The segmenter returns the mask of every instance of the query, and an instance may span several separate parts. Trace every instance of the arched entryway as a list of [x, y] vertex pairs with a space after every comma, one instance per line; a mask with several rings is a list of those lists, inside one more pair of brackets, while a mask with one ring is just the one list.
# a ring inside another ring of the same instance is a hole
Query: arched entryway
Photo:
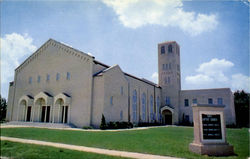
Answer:
[[37, 120], [40, 122], [49, 122], [50, 120], [50, 113], [51, 111], [50, 106], [47, 106], [44, 98], [40, 98], [36, 100], [35, 104], [37, 109], [38, 109]]
[[69, 114], [70, 108], [71, 98], [68, 94], [64, 93], [61, 93], [56, 96], [55, 95], [54, 101], [55, 101], [54, 105], [53, 120], [56, 123], [69, 123], [70, 113]]
[[66, 106], [64, 100], [61, 98], [60, 98], [56, 100], [55, 105], [54, 120], [54, 122], [61, 123], [67, 123], [68, 119], [68, 106]]
[[18, 110], [18, 119], [16, 120], [21, 121], [29, 121], [27, 122], [31, 121], [31, 114], [33, 102], [33, 98], [31, 96], [27, 95], [23, 96], [22, 96], [19, 101]]
[[35, 120], [33, 121], [44, 122], [52, 122], [52, 118], [53, 98], [49, 93], [45, 92], [40, 92], [39, 94], [35, 96], [35, 110], [33, 115]]
[[168, 110], [164, 110], [162, 113], [163, 119], [163, 123], [166, 125], [172, 125], [172, 112]]
[[165, 106], [161, 108], [162, 119], [162, 123], [166, 125], [172, 125], [173, 123], [173, 113], [174, 111], [172, 110], [174, 109], [168, 106]]

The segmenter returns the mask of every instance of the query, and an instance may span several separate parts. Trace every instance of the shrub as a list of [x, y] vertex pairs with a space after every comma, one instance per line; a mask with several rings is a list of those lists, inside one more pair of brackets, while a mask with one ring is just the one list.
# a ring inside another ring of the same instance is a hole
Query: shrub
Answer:
[[129, 122], [123, 122], [125, 121], [121, 122], [117, 121], [118, 122], [114, 122], [110, 121], [112, 122], [107, 123], [107, 125], [106, 129], [122, 129], [133, 128], [133, 124]]
[[93, 129], [93, 127], [89, 126], [83, 126], [83, 129]]
[[162, 123], [158, 122], [148, 123], [150, 122], [139, 122], [137, 126], [140, 127], [154, 126], [159, 126], [164, 125]]
[[107, 128], [106, 121], [104, 115], [102, 113], [102, 116], [100, 128], [101, 129], [103, 130]]

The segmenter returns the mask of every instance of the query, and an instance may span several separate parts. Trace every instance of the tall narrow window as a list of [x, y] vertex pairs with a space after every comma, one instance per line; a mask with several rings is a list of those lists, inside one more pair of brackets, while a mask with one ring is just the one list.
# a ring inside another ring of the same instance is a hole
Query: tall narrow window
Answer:
[[165, 104], [168, 105], [170, 105], [170, 97], [167, 96], [165, 100]]
[[111, 96], [110, 99], [110, 105], [113, 106], [113, 96]]
[[187, 99], [184, 100], [185, 107], [188, 107], [189, 105], [189, 100]]
[[165, 47], [163, 46], [161, 46], [161, 54], [164, 54], [165, 52]]
[[123, 118], [123, 111], [121, 109], [120, 114], [120, 119], [122, 122]]
[[162, 70], [165, 70], [165, 64], [162, 65]]
[[150, 99], [150, 120], [153, 121], [154, 120], [154, 116], [153, 105], [153, 96], [151, 94]]
[[123, 86], [122, 86], [120, 91], [121, 93], [122, 96], [123, 94]]
[[197, 99], [196, 98], [192, 100], [193, 105], [194, 104], [197, 104]]
[[48, 74], [47, 73], [46, 81], [48, 82], [50, 79], [50, 75]]
[[166, 85], [168, 81], [167, 82], [167, 77], [166, 78], [165, 76], [164, 81]]
[[168, 48], [168, 52], [171, 53], [172, 53], [172, 45], [169, 45]]
[[171, 80], [170, 82], [170, 77], [168, 77], [168, 84], [170, 84]]
[[217, 101], [218, 104], [221, 105], [223, 104], [223, 99], [222, 98], [218, 98]]
[[29, 77], [29, 84], [33, 83], [32, 82], [32, 77]]
[[166, 70], [168, 70], [168, 64], [166, 64]]
[[169, 63], [169, 68], [171, 71], [171, 63]]
[[56, 75], [56, 80], [58, 81], [60, 78], [60, 74], [58, 72]]
[[69, 72], [67, 72], [67, 80], [70, 80], [71, 76]]
[[156, 111], [158, 118], [158, 123], [160, 120], [160, 99], [158, 95], [157, 99], [157, 103], [156, 101], [157, 105], [157, 113]]
[[146, 121], [146, 95], [144, 92], [142, 95], [142, 120], [145, 121]]
[[39, 84], [41, 79], [40, 75], [38, 75], [37, 80], [37, 81]]
[[133, 112], [132, 110], [133, 114], [133, 122], [136, 122], [137, 120], [137, 92], [135, 89], [133, 92], [132, 104], [132, 108]]
[[208, 104], [213, 104], [213, 99], [211, 98], [208, 99]]

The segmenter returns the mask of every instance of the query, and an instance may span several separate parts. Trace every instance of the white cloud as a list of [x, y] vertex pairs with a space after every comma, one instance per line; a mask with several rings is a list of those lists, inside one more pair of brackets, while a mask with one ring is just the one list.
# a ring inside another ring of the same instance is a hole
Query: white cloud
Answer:
[[250, 77], [244, 75], [239, 73], [240, 74], [236, 74], [232, 75], [232, 79], [231, 86], [233, 90], [246, 90], [244, 91], [250, 92]]
[[232, 67], [235, 65], [231, 62], [224, 59], [218, 60], [220, 59], [215, 58], [208, 62], [206, 62], [201, 64], [197, 70], [196, 68], [197, 75], [189, 76], [188, 75], [185, 79], [188, 84], [193, 84], [200, 85], [205, 83], [207, 84], [213, 82], [228, 82], [229, 80], [229, 79], [224, 73]]
[[11, 33], [13, 34], [7, 34], [3, 37], [0, 38], [1, 42], [1, 85], [10, 82], [12, 79], [13, 81], [14, 73], [14, 69], [19, 65], [21, 61], [20, 61], [23, 57], [28, 55], [32, 52], [34, 52], [37, 48], [32, 43], [33, 39], [26, 34], [22, 35], [15, 33]]
[[210, 15], [192, 12], [187, 12], [182, 9], [183, 4], [181, 0], [122, 0], [102, 0], [104, 4], [112, 8], [118, 16], [122, 24], [127, 27], [132, 28], [137, 28], [146, 25], [151, 24], [155, 24], [164, 26], [168, 26], [179, 27], [179, 28], [193, 36], [200, 34], [203, 32], [212, 30], [218, 25], [217, 16], [214, 14], [210, 14]]
[[250, 85], [250, 77], [246, 76], [242, 74], [234, 74], [230, 77], [225, 74], [228, 70], [234, 66], [234, 64], [230, 61], [223, 59], [220, 60], [216, 58], [215, 58], [208, 62], [206, 62], [201, 64], [198, 69], [196, 69], [197, 74], [196, 75], [186, 76], [185, 80], [186, 84], [196, 88], [200, 88], [207, 87], [205, 88], [224, 87], [231, 87], [233, 91], [234, 90], [240, 90], [244, 89], [246, 91], [250, 92], [249, 83]]
[[153, 81], [154, 82], [158, 84], [158, 72], [154, 72], [151, 76], [151, 78]]
[[229, 80], [224, 74], [224, 72], [228, 70], [235, 65], [231, 62], [224, 59], [218, 60], [220, 59], [215, 58], [208, 62], [202, 63], [196, 71], [200, 73], [208, 76], [212, 78], [216, 81], [223, 82], [225, 82]]
[[209, 84], [213, 82], [214, 80], [214, 79], [206, 75], [202, 74], [196, 74], [198, 75], [191, 76], [187, 76], [185, 79], [188, 84], [201, 85], [205, 83], [209, 83]]

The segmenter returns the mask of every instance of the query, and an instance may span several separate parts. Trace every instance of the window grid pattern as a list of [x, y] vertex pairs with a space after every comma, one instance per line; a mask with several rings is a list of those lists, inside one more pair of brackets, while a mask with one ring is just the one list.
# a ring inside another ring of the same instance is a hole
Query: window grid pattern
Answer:
[[49, 81], [50, 79], [50, 75], [48, 74], [47, 73], [46, 81]]
[[168, 48], [168, 52], [171, 53], [172, 53], [172, 45], [169, 45]]
[[213, 99], [211, 98], [208, 99], [208, 104], [213, 104]]
[[41, 79], [40, 75], [38, 75], [37, 80], [37, 81], [39, 84]]
[[142, 120], [145, 121], [146, 121], [146, 96], [144, 92], [142, 95]]
[[187, 99], [185, 99], [184, 102], [185, 107], [188, 107], [189, 105], [189, 100]]
[[161, 46], [161, 54], [164, 54], [165, 52], [165, 47], [163, 46]]
[[29, 77], [29, 84], [32, 84], [32, 77]]
[[135, 89], [133, 92], [132, 104], [133, 116], [133, 122], [136, 122], [137, 120], [137, 93]]
[[165, 104], [168, 105], [170, 105], [170, 97], [167, 96], [165, 100]]
[[193, 99], [192, 102], [193, 104], [197, 104], [197, 99]]
[[70, 80], [71, 77], [70, 72], [67, 72], [67, 80]]
[[150, 120], [153, 121], [154, 119], [153, 105], [153, 96], [151, 94], [150, 99]]
[[157, 99], [157, 103], [156, 101], [157, 107], [158, 122], [159, 120], [160, 122], [160, 99], [158, 95]]
[[113, 96], [111, 96], [110, 99], [110, 105], [113, 106]]
[[56, 75], [56, 80], [58, 81], [60, 78], [60, 74], [58, 72]]
[[223, 104], [223, 99], [222, 98], [218, 98], [217, 101], [218, 104], [221, 105]]

